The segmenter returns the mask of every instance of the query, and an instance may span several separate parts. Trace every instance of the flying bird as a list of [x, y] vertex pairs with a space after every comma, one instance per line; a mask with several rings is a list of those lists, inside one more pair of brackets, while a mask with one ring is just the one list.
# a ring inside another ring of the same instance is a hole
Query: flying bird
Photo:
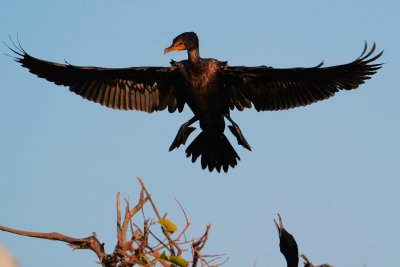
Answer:
[[366, 44], [360, 57], [347, 64], [328, 67], [322, 67], [322, 63], [314, 67], [281, 69], [264, 66], [255, 67], [237, 66], [230, 66], [225, 62], [210, 58], [200, 58], [199, 41], [195, 32], [185, 32], [174, 38], [171, 46], [165, 49], [164, 53], [180, 50], [187, 50], [188, 59], [179, 62], [171, 61], [170, 67], [147, 67], [113, 68], [85, 67], [50, 62], [33, 57], [24, 50], [20, 44], [10, 48], [16, 55], [15, 60], [32, 73], [56, 84], [66, 86], [73, 92], [86, 99], [110, 108], [122, 110], [138, 110], [150, 113], [167, 109], [169, 112], [182, 111], [186, 103], [195, 115], [181, 126], [169, 149], [170, 151], [185, 144], [189, 136], [196, 128], [190, 126], [198, 120], [202, 131], [186, 149], [186, 155], [194, 162], [200, 157], [202, 169], [222, 171], [228, 172], [229, 167], [235, 167], [240, 158], [224, 134], [225, 118], [230, 125], [228, 127], [237, 140], [238, 144], [249, 150], [250, 146], [239, 127], [230, 116], [230, 110], [236, 109], [240, 111], [253, 106], [258, 111], [283, 110], [303, 106], [332, 97], [337, 91], [355, 89], [377, 71], [383, 65], [374, 63], [384, 51], [374, 55], [375, 43], [368, 52]]
[[280, 241], [280, 245], [279, 243], [281, 253], [283, 254], [285, 258], [287, 263], [287, 267], [297, 267], [299, 262], [299, 258], [298, 247], [296, 241], [292, 235], [289, 232], [288, 233], [284, 227], [280, 214], [278, 214], [278, 216], [279, 222], [278, 222], [274, 219], [273, 219], [278, 232], [279, 237]]

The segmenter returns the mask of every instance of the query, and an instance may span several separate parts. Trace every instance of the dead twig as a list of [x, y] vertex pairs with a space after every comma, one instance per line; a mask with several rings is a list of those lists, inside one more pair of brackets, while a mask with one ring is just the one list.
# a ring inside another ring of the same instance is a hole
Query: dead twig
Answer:
[[[178, 244], [174, 242], [169, 232], [162, 226], [161, 228], [163, 233], [167, 239], [169, 244], [171, 254], [175, 256], [176, 254], [174, 248], [174, 247], [178, 250], [178, 254], [176, 255], [179, 255], [183, 252], [182, 251]], [[151, 204], [155, 213], [156, 213], [158, 220], [163, 219], [158, 211], [158, 210], [144, 184], [141, 178], [139, 176], [138, 179], [143, 189], [146, 193], [147, 197], [148, 197]]]
[[207, 224], [206, 230], [202, 237], [197, 241], [192, 243], [193, 255], [193, 260], [192, 267], [196, 267], [198, 262], [201, 257], [200, 252], [203, 248], [208, 238], [208, 234], [211, 227], [210, 223], [208, 226]]
[[[190, 250], [189, 241], [186, 241], [186, 232], [190, 225], [187, 215], [180, 202], [176, 200], [182, 211], [186, 221], [186, 225], [177, 238], [173, 239], [164, 224], [161, 224], [162, 236], [156, 236], [150, 229], [154, 224], [149, 219], [144, 216], [144, 206], [149, 201], [155, 214], [159, 222], [161, 217], [155, 204], [145, 186], [142, 180], [138, 178], [141, 185], [141, 189], [139, 199], [134, 208], [130, 208], [130, 203], [126, 200], [125, 212], [124, 216], [121, 211], [121, 207], [120, 192], [117, 193], [116, 198], [117, 243], [113, 252], [109, 254], [105, 252], [104, 245], [98, 240], [95, 231], [90, 237], [78, 238], [71, 237], [56, 232], [44, 233], [23, 231], [3, 226], [0, 226], [0, 230], [14, 234], [31, 237], [64, 242], [68, 244], [72, 249], [88, 249], [93, 251], [98, 257], [98, 263], [105, 267], [131, 267], [135, 265], [147, 267], [158, 265], [165, 267], [175, 267], [178, 265], [188, 265], [191, 261], [193, 267], [196, 267], [199, 260], [203, 262], [205, 266], [210, 266], [210, 263], [220, 259], [221, 255], [212, 255], [201, 256], [200, 253], [207, 241], [209, 230], [211, 226], [207, 225], [206, 231], [200, 238], [192, 239], [191, 244], [193, 259], [187, 260], [181, 257], [182, 252]], [[140, 211], [142, 211], [143, 219], [143, 229], [133, 222], [135, 216]], [[131, 237], [127, 239], [128, 230], [131, 230]], [[212, 266], [217, 267], [223, 264], [225, 261]], [[181, 237], [185, 235], [185, 241], [180, 241]], [[187, 246], [184, 250], [179, 246]], [[161, 240], [167, 240], [168, 242], [164, 242]]]
[[301, 255], [299, 256], [303, 258], [305, 262], [304, 263], [304, 267], [334, 267], [334, 266], [327, 264], [322, 264], [320, 265], [314, 266], [304, 254], [299, 254]]
[[46, 233], [25, 231], [23, 230], [19, 230], [3, 226], [0, 226], [0, 230], [3, 231], [23, 236], [38, 238], [43, 239], [59, 241], [67, 243], [73, 250], [78, 249], [89, 249], [93, 251], [97, 255], [101, 263], [103, 259], [105, 259], [107, 255], [104, 250], [104, 244], [100, 243], [98, 240], [95, 232], [93, 232], [93, 235], [88, 237], [82, 238], [76, 238], [68, 236], [55, 232]]
[[[185, 227], [174, 241], [176, 242], [179, 241], [182, 236], [183, 235], [184, 235], [186, 231], [189, 227], [190, 226], [190, 222], [185, 211], [185, 210], [181, 204], [178, 200], [178, 199], [175, 198], [176, 201], [180, 207], [184, 215], [186, 221], [186, 225]], [[186, 243], [186, 240], [185, 241]]]

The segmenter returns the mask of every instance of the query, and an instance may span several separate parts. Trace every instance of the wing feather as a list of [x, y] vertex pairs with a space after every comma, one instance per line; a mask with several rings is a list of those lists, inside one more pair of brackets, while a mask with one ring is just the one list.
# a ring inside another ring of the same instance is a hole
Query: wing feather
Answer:
[[184, 97], [182, 95], [184, 91], [184, 81], [177, 68], [173, 66], [169, 67], [147, 67], [115, 68], [82, 67], [69, 64], [61, 64], [43, 60], [33, 57], [20, 47], [14, 44], [14, 48], [9, 47], [16, 55], [15, 60], [32, 73], [53, 83], [69, 87], [69, 90], [81, 96], [86, 99], [114, 109], [129, 110], [138, 110], [148, 112], [163, 110], [167, 107], [170, 112], [174, 112], [177, 109], [181, 112], [185, 103]]
[[104, 98], [104, 94], [108, 85], [104, 85], [106, 86], [100, 88], [95, 94], [93, 101], [96, 103], [101, 103], [102, 99]]
[[359, 57], [351, 63], [328, 67], [322, 67], [323, 63], [311, 68], [299, 68], [277, 69], [271, 67], [261, 66], [262, 67], [224, 66], [221, 71], [225, 86], [229, 93], [229, 103], [231, 110], [235, 107], [239, 110], [246, 108], [251, 108], [251, 102], [258, 111], [271, 110], [280, 110], [293, 108], [301, 106], [305, 106], [331, 97], [340, 90], [351, 90], [357, 88], [367, 80], [381, 68], [382, 64], [376, 63], [372, 63], [382, 56], [383, 51], [373, 56], [376, 48], [374, 43], [369, 52], [366, 43], [363, 50]]

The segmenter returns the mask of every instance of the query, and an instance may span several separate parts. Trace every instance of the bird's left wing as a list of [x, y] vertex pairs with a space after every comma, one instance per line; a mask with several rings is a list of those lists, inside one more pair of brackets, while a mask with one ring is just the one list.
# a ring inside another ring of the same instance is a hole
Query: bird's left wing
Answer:
[[59, 64], [39, 59], [32, 56], [23, 50], [21, 46], [13, 48], [9, 47], [17, 56], [15, 60], [32, 73], [40, 77], [59, 85], [69, 86], [69, 90], [81, 96], [86, 99], [114, 109], [131, 110], [138, 110], [148, 112], [158, 111], [167, 108], [171, 112], [177, 110], [182, 111], [185, 103], [183, 93], [183, 88], [184, 84], [178, 70], [174, 67], [148, 67], [114, 68], [82, 67], [67, 64]]
[[368, 53], [366, 44], [360, 57], [348, 64], [340, 65], [329, 67], [322, 67], [322, 63], [316, 67], [306, 68], [298, 68], [278, 69], [264, 66], [258, 67], [226, 66], [221, 69], [221, 73], [224, 84], [229, 96], [229, 101], [231, 110], [235, 107], [239, 110], [246, 108], [250, 108], [253, 104], [257, 111], [272, 110], [283, 110], [308, 105], [312, 103], [326, 99], [332, 96], [340, 90], [348, 90], [355, 89], [378, 70], [382, 64], [378, 64], [372, 63], [382, 55], [383, 51], [373, 57], [372, 55], [375, 49], [375, 43]]

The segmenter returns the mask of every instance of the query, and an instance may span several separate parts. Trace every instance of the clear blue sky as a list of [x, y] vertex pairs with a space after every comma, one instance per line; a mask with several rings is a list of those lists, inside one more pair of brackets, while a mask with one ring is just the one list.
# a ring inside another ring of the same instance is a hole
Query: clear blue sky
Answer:
[[[139, 187], [135, 177], [141, 175], [162, 211], [167, 212], [181, 228], [185, 221], [173, 197], [178, 198], [188, 212], [192, 225], [189, 236], [199, 236], [209, 222], [213, 225], [206, 253], [227, 253], [230, 257], [227, 266], [285, 266], [285, 260], [279, 251], [277, 234], [272, 219], [280, 211], [288, 230], [297, 238], [300, 250], [316, 264], [328, 262], [336, 266], [392, 266], [398, 262], [400, 211], [400, 140], [400, 94], [398, 83], [400, 64], [398, 2], [394, 1], [240, 1], [76, 1], [23, 1], [0, 0], [0, 39], [8, 43], [8, 34], [14, 38], [18, 32], [23, 47], [34, 56], [57, 62], [108, 67], [121, 67], [151, 65], [168, 66], [170, 59], [181, 60], [187, 56], [182, 52], [163, 55], [163, 49], [171, 44], [172, 38], [184, 31], [196, 31], [200, 37], [201, 55], [226, 60], [232, 65], [268, 65], [277, 67], [314, 66], [324, 59], [326, 65], [347, 63], [360, 55], [365, 40], [386, 51], [380, 61], [387, 63], [372, 79], [355, 91], [341, 92], [331, 99], [303, 108], [279, 112], [234, 111], [232, 115], [254, 150], [249, 152], [238, 146], [228, 130], [228, 135], [242, 159], [237, 167], [225, 175], [201, 170], [199, 163], [193, 164], [185, 157], [184, 148], [168, 153], [168, 148], [181, 124], [192, 116], [187, 106], [182, 114], [129, 112], [115, 111], [87, 101], [71, 93], [67, 89], [38, 78], [5, 56], [0, 56], [0, 215], [0, 224], [21, 229], [46, 232], [55, 231], [78, 237], [88, 236], [95, 230], [110, 252], [115, 243], [115, 195], [118, 190], [124, 196], [134, 196]], [[0, 242], [15, 254], [22, 266], [95, 266], [96, 255], [89, 251], [72, 251], [63, 243], [20, 237], [0, 232]], [[8, 53], [4, 45], [0, 52]]]

